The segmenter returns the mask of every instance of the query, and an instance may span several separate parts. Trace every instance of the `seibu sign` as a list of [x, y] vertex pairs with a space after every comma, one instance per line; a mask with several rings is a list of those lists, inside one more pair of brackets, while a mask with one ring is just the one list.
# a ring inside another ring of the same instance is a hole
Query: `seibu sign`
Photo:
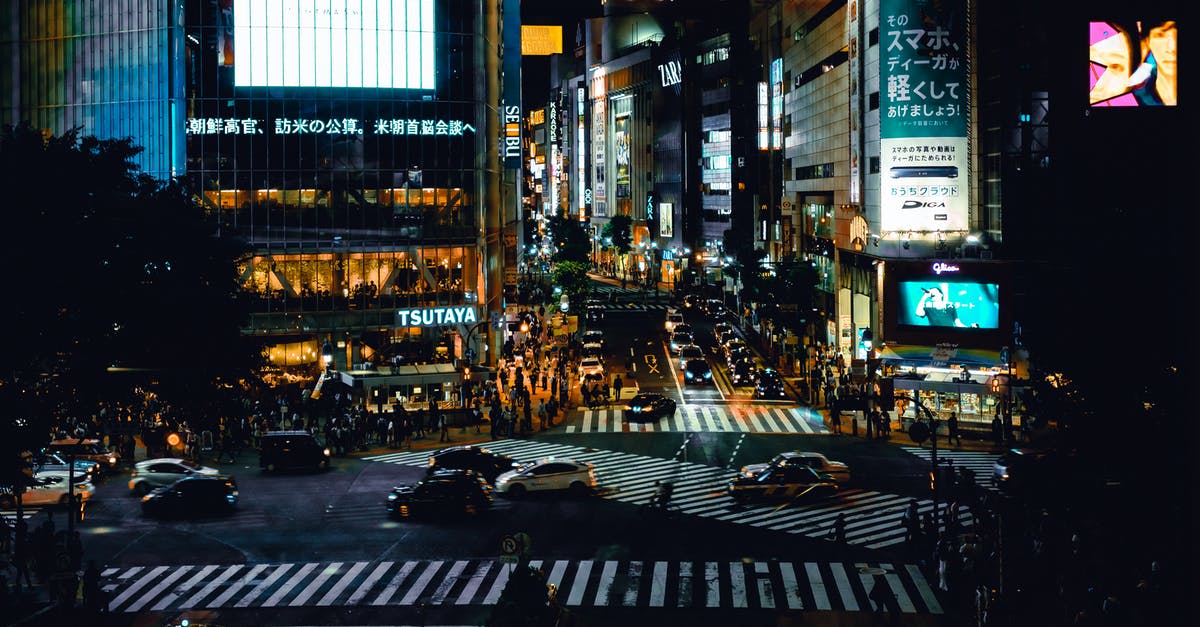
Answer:
[[440, 307], [417, 309], [403, 309], [396, 311], [399, 325], [405, 327], [424, 327], [474, 323], [478, 321], [476, 310], [471, 306], [459, 306], [455, 307]]

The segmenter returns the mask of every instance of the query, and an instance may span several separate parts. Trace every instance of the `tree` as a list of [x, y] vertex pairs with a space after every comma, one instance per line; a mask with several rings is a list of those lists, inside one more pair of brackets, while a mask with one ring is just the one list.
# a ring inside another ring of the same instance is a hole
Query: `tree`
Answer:
[[632, 220], [630, 216], [622, 214], [614, 215], [602, 228], [601, 235], [606, 239], [611, 238], [613, 248], [616, 250], [617, 254], [622, 255], [628, 254], [632, 248], [632, 236], [631, 232]]
[[567, 261], [588, 262], [592, 246], [590, 239], [579, 222], [568, 217], [558, 216], [552, 216], [548, 222], [548, 228], [555, 252], [552, 257], [553, 262]]
[[575, 261], [564, 261], [557, 263], [552, 273], [552, 280], [555, 285], [560, 286], [569, 299], [572, 311], [580, 312], [585, 305], [587, 296], [590, 290], [590, 282], [587, 274], [588, 268], [586, 263]]
[[[45, 418], [48, 412], [90, 411], [95, 401], [153, 381], [170, 401], [191, 410], [207, 405], [228, 382], [251, 377], [262, 361], [258, 349], [240, 335], [247, 309], [239, 296], [235, 259], [245, 251], [231, 240], [217, 238], [211, 225], [183, 187], [142, 174], [132, 160], [142, 150], [129, 140], [101, 140], [69, 131], [60, 136], [46, 136], [26, 124], [0, 130], [0, 159], [10, 196], [8, 220], [14, 236], [5, 248], [6, 268], [26, 269], [20, 295], [3, 308], [10, 331], [7, 366], [0, 374], [0, 383], [33, 418]], [[130, 370], [132, 374], [111, 374], [113, 366]], [[44, 404], [46, 398], [54, 398], [54, 408]]]

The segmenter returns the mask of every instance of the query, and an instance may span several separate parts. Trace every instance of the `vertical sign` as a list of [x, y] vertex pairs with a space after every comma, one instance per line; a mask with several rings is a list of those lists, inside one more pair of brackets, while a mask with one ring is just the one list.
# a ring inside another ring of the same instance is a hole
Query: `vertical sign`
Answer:
[[599, 217], [607, 217], [606, 160], [607, 101], [606, 88], [606, 75], [602, 66], [594, 72], [592, 79], [592, 115], [593, 211], [593, 215]]
[[659, 216], [659, 236], [666, 238], [673, 238], [673, 203], [667, 203], [659, 203], [658, 218]]
[[614, 155], [616, 171], [616, 199], [629, 198], [630, 194], [630, 115], [623, 115], [616, 118], [614, 122]]
[[858, 0], [850, 0], [847, 12], [847, 27], [848, 65], [850, 86], [849, 103], [849, 147], [850, 165], [849, 202], [856, 205], [861, 203], [860, 162], [862, 152], [861, 107], [861, 92], [859, 47], [859, 29], [861, 22], [858, 16], [857, 6]]
[[590, 191], [588, 187], [585, 169], [586, 159], [585, 124], [586, 120], [585, 116], [587, 96], [585, 88], [581, 85], [577, 90], [577, 121], [575, 155], [576, 182], [578, 215], [580, 221], [587, 221], [587, 206], [589, 203]]
[[547, 161], [548, 181], [548, 201], [545, 213], [551, 215], [558, 215], [560, 211], [558, 198], [560, 174], [560, 167], [558, 145], [559, 112], [558, 108], [560, 95], [556, 89], [551, 95], [547, 108], [548, 141], [549, 153]]
[[881, 150], [881, 232], [944, 232], [965, 231], [968, 227], [968, 185], [967, 124], [969, 94], [968, 37], [965, 0], [946, 0], [937, 4], [916, 0], [880, 0]]
[[503, 97], [501, 126], [503, 134], [500, 145], [501, 157], [506, 169], [519, 169], [521, 165], [521, 35], [520, 0], [503, 0], [503, 27], [502, 31], [503, 53]]

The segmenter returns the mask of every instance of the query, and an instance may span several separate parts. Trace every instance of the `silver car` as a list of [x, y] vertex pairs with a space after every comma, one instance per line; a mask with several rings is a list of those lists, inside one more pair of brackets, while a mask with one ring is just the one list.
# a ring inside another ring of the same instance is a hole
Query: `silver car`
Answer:
[[138, 462], [133, 469], [129, 482], [129, 489], [136, 495], [143, 496], [155, 489], [161, 487], [169, 486], [181, 479], [194, 476], [216, 476], [220, 474], [219, 469], [203, 466], [182, 458], [158, 458]]

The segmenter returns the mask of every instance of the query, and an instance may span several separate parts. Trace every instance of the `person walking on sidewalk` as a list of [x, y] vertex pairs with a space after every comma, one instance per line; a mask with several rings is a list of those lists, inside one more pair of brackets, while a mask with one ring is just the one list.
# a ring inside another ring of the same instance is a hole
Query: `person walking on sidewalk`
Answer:
[[615, 392], [616, 400], [619, 401], [621, 397], [621, 391], [623, 386], [623, 382], [619, 374], [614, 376], [613, 387]]
[[537, 412], [539, 420], [539, 430], [544, 431], [548, 429], [548, 412], [545, 399], [539, 401]]
[[996, 446], [999, 447], [1003, 444], [1003, 424], [999, 412], [997, 412], [994, 417], [991, 425], [992, 427], [992, 434], [993, 440]]
[[947, 424], [948, 428], [948, 433], [947, 444], [949, 445], [951, 441], [955, 441], [955, 446], [961, 447], [961, 439], [959, 433], [959, 424], [957, 414], [956, 412], [952, 411]]

